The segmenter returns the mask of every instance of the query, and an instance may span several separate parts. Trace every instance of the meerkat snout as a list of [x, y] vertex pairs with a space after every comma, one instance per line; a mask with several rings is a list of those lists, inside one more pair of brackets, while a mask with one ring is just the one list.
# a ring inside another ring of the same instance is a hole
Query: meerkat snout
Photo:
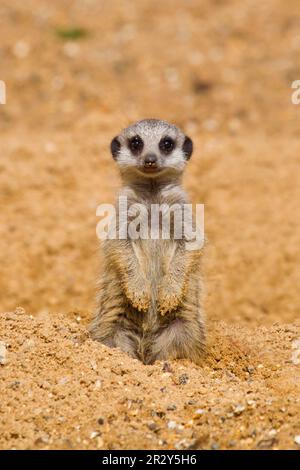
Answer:
[[144, 159], [144, 166], [147, 167], [156, 167], [157, 165], [157, 156], [154, 154], [147, 154]]

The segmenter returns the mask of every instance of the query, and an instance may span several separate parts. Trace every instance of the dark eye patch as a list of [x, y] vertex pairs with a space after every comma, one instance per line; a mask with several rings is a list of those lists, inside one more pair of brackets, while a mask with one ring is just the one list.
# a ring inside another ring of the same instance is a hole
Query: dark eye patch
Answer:
[[142, 140], [140, 136], [136, 135], [128, 140], [128, 146], [132, 153], [135, 155], [139, 154], [142, 150], [144, 146], [143, 140]]
[[170, 154], [174, 149], [176, 145], [174, 140], [170, 137], [166, 136], [161, 139], [159, 143], [159, 148], [162, 153], [166, 154]]
[[193, 152], [193, 143], [191, 139], [187, 136], [186, 135], [183, 146], [183, 151], [187, 160], [189, 160]]
[[114, 159], [117, 159], [118, 153], [120, 151], [121, 145], [117, 137], [115, 137], [111, 142], [111, 147], [110, 145], [112, 155]]

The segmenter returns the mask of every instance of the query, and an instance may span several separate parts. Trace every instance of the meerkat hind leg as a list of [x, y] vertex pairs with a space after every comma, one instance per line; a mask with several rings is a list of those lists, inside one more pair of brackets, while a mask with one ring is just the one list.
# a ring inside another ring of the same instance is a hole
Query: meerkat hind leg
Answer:
[[140, 342], [138, 336], [132, 333], [121, 328], [122, 327], [117, 327], [117, 328], [112, 335], [99, 340], [102, 344], [110, 348], [118, 348], [129, 355], [134, 358], [139, 359], [138, 351]]
[[120, 328], [116, 332], [114, 336], [114, 340], [115, 346], [132, 357], [138, 359], [139, 359], [138, 351], [139, 345], [139, 340], [138, 336], [132, 333], [127, 331]]
[[157, 335], [153, 343], [146, 360], [146, 363], [150, 364], [158, 360], [187, 359], [197, 363], [200, 359], [204, 348], [204, 335], [203, 328], [200, 322], [196, 321], [187, 321], [183, 318], [177, 317]]

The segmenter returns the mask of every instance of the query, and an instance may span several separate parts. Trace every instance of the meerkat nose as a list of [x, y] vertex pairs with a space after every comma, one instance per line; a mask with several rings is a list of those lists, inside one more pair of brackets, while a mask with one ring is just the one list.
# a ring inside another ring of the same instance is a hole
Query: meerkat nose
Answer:
[[155, 154], [149, 154], [145, 156], [144, 161], [144, 166], [147, 167], [156, 167], [157, 165], [157, 158]]

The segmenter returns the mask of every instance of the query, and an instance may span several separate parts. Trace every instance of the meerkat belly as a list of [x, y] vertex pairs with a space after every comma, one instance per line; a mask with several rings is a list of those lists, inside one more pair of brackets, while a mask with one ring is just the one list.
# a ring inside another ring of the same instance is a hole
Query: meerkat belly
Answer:
[[141, 268], [141, 273], [149, 283], [151, 291], [152, 306], [154, 306], [156, 302], [159, 289], [164, 276], [168, 273], [169, 265], [174, 255], [176, 248], [176, 244], [171, 240], [160, 240], [139, 240], [139, 242], [134, 244], [134, 251]]
[[139, 242], [134, 244], [134, 251], [137, 258], [139, 262], [141, 269], [141, 273], [147, 280], [150, 286], [151, 292], [151, 297], [152, 301], [155, 301], [157, 296], [157, 291], [159, 287], [160, 282], [163, 276], [163, 248], [162, 244], [160, 240], [139, 240]]

